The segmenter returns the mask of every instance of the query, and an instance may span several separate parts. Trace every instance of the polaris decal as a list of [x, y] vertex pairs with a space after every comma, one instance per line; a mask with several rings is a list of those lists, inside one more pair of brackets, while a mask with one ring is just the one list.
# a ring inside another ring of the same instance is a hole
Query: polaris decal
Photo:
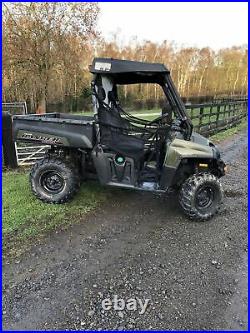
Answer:
[[50, 136], [36, 133], [24, 132], [19, 131], [18, 135], [18, 139], [21, 139], [35, 141], [43, 142], [47, 144], [53, 144], [62, 145], [63, 143], [62, 139], [59, 137]]
[[110, 71], [111, 67], [111, 63], [97, 62], [95, 64], [95, 68], [96, 70], [105, 71]]

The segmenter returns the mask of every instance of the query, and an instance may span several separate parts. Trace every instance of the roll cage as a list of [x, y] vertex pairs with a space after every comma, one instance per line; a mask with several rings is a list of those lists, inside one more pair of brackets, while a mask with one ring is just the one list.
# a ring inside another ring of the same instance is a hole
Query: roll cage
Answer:
[[186, 112], [185, 106], [181, 99], [179, 94], [174, 84], [170, 75], [170, 71], [163, 64], [139, 62], [136, 61], [120, 60], [109, 58], [95, 58], [90, 68], [90, 72], [94, 75], [94, 79], [92, 82], [92, 92], [95, 99], [100, 102], [106, 107], [110, 107], [114, 103], [119, 111], [125, 115], [127, 119], [135, 124], [138, 124], [148, 126], [152, 125], [155, 121], [149, 122], [133, 116], [122, 109], [119, 103], [117, 92], [117, 85], [145, 83], [153, 83], [158, 84], [161, 86], [169, 104], [177, 119], [180, 120], [180, 125], [183, 130], [184, 139], [189, 140], [192, 134], [193, 126], [189, 117]]

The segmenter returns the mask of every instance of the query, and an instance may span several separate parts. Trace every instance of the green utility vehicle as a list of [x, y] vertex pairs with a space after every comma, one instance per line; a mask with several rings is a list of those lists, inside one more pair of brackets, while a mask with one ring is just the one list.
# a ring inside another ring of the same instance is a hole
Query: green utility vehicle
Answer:
[[[220, 157], [220, 153], [213, 143], [204, 137], [192, 131], [193, 126], [186, 112], [185, 107], [172, 81], [169, 70], [162, 64], [120, 60], [105, 58], [95, 58], [90, 68], [93, 78], [91, 89], [92, 93], [94, 114], [90, 116], [72, 115], [57, 113], [51, 113], [40, 115], [25, 115], [13, 117], [14, 136], [17, 141], [41, 143], [46, 144], [50, 147], [43, 159], [39, 160], [32, 168], [30, 175], [30, 181], [32, 190], [37, 197], [44, 202], [57, 204], [69, 201], [75, 194], [84, 181], [95, 178], [102, 184], [124, 188], [162, 193], [169, 193], [175, 190], [178, 194], [180, 206], [185, 214], [191, 219], [206, 220], [212, 217], [218, 210], [222, 201], [222, 188], [219, 180], [225, 173], [225, 165]], [[161, 87], [166, 99], [166, 104], [162, 111], [162, 115], [151, 121], [139, 118], [124, 110], [119, 102], [118, 85], [145, 84], [156, 84]]]

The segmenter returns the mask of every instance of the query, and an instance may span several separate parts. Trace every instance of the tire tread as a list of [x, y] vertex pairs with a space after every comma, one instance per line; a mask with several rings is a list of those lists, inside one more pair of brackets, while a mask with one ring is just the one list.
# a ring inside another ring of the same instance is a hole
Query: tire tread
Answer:
[[[198, 173], [200, 174], [195, 174], [189, 177], [183, 184], [180, 190], [179, 195], [179, 203], [183, 211], [186, 216], [193, 220], [204, 221], [209, 219], [213, 217], [218, 211], [220, 207], [220, 204], [222, 200], [223, 194], [222, 186], [218, 178], [214, 175], [210, 173]], [[203, 214], [198, 210], [196, 208], [193, 204], [193, 200], [196, 191], [198, 187], [205, 182], [214, 183], [219, 187], [221, 194], [221, 198], [219, 203], [214, 210], [209, 213]]]
[[[46, 203], [62, 204], [71, 200], [78, 191], [80, 187], [80, 177], [78, 169], [73, 162], [63, 160], [62, 158], [50, 157], [47, 154], [45, 157], [34, 164], [31, 169], [29, 179], [31, 187], [32, 192], [37, 198]], [[46, 164], [51, 164], [62, 167], [71, 173], [71, 178], [69, 182], [69, 188], [66, 194], [62, 198], [58, 199], [49, 199], [46, 197], [39, 191], [37, 189], [35, 181], [35, 174], [39, 168], [46, 166]]]

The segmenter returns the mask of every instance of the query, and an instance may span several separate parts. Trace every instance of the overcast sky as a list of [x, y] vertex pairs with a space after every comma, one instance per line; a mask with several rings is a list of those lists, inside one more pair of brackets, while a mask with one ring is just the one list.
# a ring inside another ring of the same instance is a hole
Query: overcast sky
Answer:
[[173, 41], [179, 46], [194, 46], [203, 47], [208, 46], [215, 49], [237, 45], [247, 44], [248, 40], [248, 4], [243, 2], [241, 3], [227, 3], [223, 2], [219, 3], [199, 3], [195, 2], [185, 3], [138, 3], [124, 3], [104, 2], [100, 4], [101, 11], [99, 21], [99, 28], [105, 38], [110, 39], [113, 32], [118, 32], [119, 40], [126, 43], [136, 35], [139, 41], [146, 40], [160, 42], [164, 40]]

